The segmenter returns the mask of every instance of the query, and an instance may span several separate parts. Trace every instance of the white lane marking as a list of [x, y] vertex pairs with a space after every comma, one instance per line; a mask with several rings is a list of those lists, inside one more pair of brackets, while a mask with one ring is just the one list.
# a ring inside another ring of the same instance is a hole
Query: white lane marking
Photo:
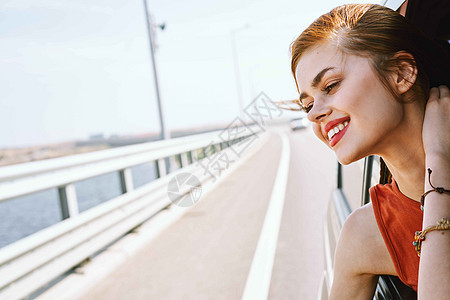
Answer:
[[290, 154], [290, 147], [289, 140], [285, 132], [280, 134], [282, 142], [282, 151], [278, 169], [268, 208], [266, 214], [248, 277], [243, 295], [241, 300], [260, 300], [267, 299], [269, 291], [273, 265], [275, 257], [276, 250], [284, 203], [289, 170]]

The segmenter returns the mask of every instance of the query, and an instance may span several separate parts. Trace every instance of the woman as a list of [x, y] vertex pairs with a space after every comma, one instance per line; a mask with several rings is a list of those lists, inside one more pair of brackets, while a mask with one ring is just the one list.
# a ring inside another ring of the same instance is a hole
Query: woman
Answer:
[[[442, 218], [450, 219], [450, 154], [450, 93], [445, 85], [450, 86], [450, 61], [446, 52], [436, 46], [396, 12], [379, 5], [359, 5], [355, 4], [338, 7], [314, 21], [291, 45], [292, 58], [291, 66], [300, 96], [299, 104], [307, 113], [317, 137], [333, 150], [341, 163], [348, 164], [370, 155], [380, 155], [384, 169], [386, 165], [394, 180], [389, 184], [376, 186], [371, 189], [371, 203], [353, 212], [345, 223], [336, 249], [334, 282], [331, 291], [330, 299], [372, 299], [377, 282], [377, 275], [385, 274], [398, 276], [406, 284], [418, 291], [419, 299], [448, 299], [450, 292], [450, 233], [445, 224], [426, 233], [426, 240], [422, 244], [420, 260], [413, 243], [415, 232], [434, 225]], [[425, 196], [424, 211], [420, 208], [420, 200], [424, 192], [438, 186], [446, 189], [441, 193], [434, 190]], [[426, 171], [429, 167], [432, 171], [430, 182]]]

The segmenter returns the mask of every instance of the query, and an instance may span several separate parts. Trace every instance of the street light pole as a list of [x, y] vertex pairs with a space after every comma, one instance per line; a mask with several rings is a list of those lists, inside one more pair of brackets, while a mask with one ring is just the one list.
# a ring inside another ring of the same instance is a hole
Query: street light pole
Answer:
[[[162, 140], [170, 138], [170, 134], [166, 126], [165, 121], [165, 116], [160, 94], [159, 84], [156, 64], [155, 55], [155, 49], [153, 31], [152, 25], [153, 27], [154, 25], [152, 22], [150, 13], [148, 9], [147, 0], [143, 0], [145, 9], [145, 13], [147, 22], [148, 36], [149, 34], [150, 51], [152, 63], [155, 88], [159, 115], [161, 131], [161, 136]], [[161, 25], [160, 28], [164, 30], [164, 25]]]
[[241, 31], [248, 28], [250, 24], [245, 24], [245, 25], [239, 28], [235, 29], [231, 31], [231, 42], [233, 58], [235, 76], [236, 84], [236, 88], [238, 99], [239, 111], [239, 115], [243, 120], [244, 118], [244, 104], [242, 92], [241, 77], [240, 72], [238, 55], [236, 43], [236, 36], [237, 32]]

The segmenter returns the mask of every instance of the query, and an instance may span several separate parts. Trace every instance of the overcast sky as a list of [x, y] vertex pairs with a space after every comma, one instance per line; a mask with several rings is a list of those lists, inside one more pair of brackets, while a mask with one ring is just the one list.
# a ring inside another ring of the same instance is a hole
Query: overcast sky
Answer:
[[[0, 148], [32, 145], [87, 138], [90, 134], [136, 134], [159, 131], [159, 124], [143, 0], [1, 0], [0, 6]], [[168, 129], [175, 129], [231, 122], [239, 114], [231, 37], [231, 31], [236, 30], [235, 39], [244, 103], [248, 105], [259, 92], [265, 92], [272, 100], [293, 99], [297, 96], [289, 65], [289, 45], [314, 19], [338, 5], [351, 2], [379, 2], [381, 1], [293, 0], [149, 0], [148, 5], [156, 23], [166, 22], [166, 30], [157, 32], [157, 62], [162, 99], [164, 103]]]

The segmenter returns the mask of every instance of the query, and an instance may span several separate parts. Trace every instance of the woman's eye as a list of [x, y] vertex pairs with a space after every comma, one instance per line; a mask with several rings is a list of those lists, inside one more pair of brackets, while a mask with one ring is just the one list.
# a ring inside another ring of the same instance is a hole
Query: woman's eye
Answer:
[[338, 82], [334, 82], [336, 83], [333, 83], [324, 88], [324, 92], [326, 92], [326, 94], [329, 94], [333, 89], [335, 87], [340, 83]]

